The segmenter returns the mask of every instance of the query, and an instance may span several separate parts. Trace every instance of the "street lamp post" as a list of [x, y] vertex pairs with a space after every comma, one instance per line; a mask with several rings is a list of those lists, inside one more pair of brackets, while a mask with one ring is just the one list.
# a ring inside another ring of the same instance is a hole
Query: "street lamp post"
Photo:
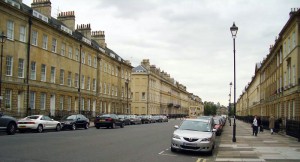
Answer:
[[126, 113], [130, 113], [128, 111], [129, 107], [128, 96], [128, 89], [129, 81], [127, 78], [125, 82], [126, 86], [126, 94], [127, 100], [127, 104], [126, 111], [127, 109]]
[[1, 93], [2, 91], [2, 69], [3, 69], [2, 65], [3, 51], [3, 45], [5, 42], [7, 37], [3, 34], [5, 33], [3, 31], [1, 35], [0, 36], [1, 48], [1, 52], [0, 67], [0, 109], [1, 111], [2, 103], [1, 105], [3, 98], [1, 94], [3, 93]]
[[236, 142], [236, 121], [235, 123], [236, 115], [236, 71], [235, 56], [235, 40], [238, 29], [239, 28], [235, 25], [234, 21], [232, 27], [230, 27], [230, 30], [232, 35], [233, 41], [233, 45], [234, 61], [234, 116], [233, 131], [233, 135], [232, 142]]
[[231, 126], [231, 117], [230, 119], [231, 111], [231, 91], [232, 83], [231, 81], [229, 85], [230, 85], [229, 101], [228, 112], [228, 118], [230, 126]]

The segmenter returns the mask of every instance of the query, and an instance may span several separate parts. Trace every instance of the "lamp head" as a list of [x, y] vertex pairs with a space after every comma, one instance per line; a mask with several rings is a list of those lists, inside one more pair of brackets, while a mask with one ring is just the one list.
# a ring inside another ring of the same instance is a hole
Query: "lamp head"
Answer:
[[236, 38], [237, 33], [238, 29], [239, 28], [235, 25], [234, 21], [232, 27], [230, 27], [230, 30], [233, 38]]
[[0, 43], [4, 43], [6, 41], [7, 37], [7, 36], [4, 35], [4, 32], [2, 32], [2, 34], [0, 36]]

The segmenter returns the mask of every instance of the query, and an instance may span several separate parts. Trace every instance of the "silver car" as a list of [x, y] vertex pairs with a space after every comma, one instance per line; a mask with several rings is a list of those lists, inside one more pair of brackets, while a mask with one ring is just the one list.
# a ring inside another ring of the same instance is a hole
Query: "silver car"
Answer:
[[215, 145], [215, 141], [216, 135], [213, 123], [209, 120], [203, 119], [186, 119], [181, 123], [180, 127], [176, 126], [175, 127], [176, 129], [173, 134], [171, 142], [171, 151], [173, 152], [179, 150], [184, 150], [198, 152], [207, 152], [210, 154], [212, 154]]

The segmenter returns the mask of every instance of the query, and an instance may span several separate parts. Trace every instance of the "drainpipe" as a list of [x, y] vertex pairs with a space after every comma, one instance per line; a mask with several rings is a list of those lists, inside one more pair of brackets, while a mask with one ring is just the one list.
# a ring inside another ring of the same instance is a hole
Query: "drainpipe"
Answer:
[[[30, 61], [30, 54], [31, 44], [30, 46], [31, 38], [31, 31], [32, 23], [32, 19], [31, 15], [32, 15], [32, 10], [30, 10], [30, 14], [31, 14], [29, 18], [28, 22], [29, 26], [28, 31], [28, 35], [27, 50], [27, 59], [26, 78], [27, 92], [27, 96], [26, 101], [27, 99], [26, 114], [27, 116], [31, 115], [31, 108], [29, 106], [29, 77]], [[30, 114], [29, 112], [30, 109]]]
[[82, 57], [82, 46], [80, 43], [80, 49], [79, 64], [79, 75], [78, 79], [79, 77], [78, 84], [79, 82], [78, 89], [78, 94], [79, 98], [78, 96], [78, 102], [79, 114], [81, 114], [81, 89], [80, 91], [81, 87], [81, 71]]

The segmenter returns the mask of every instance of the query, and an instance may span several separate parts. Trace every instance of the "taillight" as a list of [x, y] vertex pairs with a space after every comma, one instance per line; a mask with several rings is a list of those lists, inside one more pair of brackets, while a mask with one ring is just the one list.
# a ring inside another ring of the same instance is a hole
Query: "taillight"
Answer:
[[112, 121], [112, 118], [107, 118], [104, 120], [108, 121]]
[[35, 122], [25, 122], [25, 124], [35, 124]]

